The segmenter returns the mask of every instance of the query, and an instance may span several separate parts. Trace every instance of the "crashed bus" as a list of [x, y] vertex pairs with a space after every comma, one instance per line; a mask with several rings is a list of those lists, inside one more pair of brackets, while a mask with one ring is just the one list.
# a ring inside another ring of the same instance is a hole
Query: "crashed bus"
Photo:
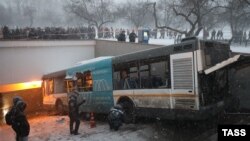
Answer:
[[225, 110], [225, 108], [231, 108], [227, 105], [234, 106], [231, 102], [234, 99], [229, 91], [228, 73], [230, 65], [241, 59], [240, 55], [230, 56], [230, 48], [228, 44], [221, 42], [202, 40], [195, 38], [185, 39], [181, 43], [164, 47], [155, 48], [114, 57], [101, 57], [82, 62], [66, 71], [67, 92], [71, 91], [75, 85], [80, 93], [80, 99], [86, 99], [86, 102], [80, 108], [81, 112], [107, 113], [111, 107], [118, 104], [122, 106], [125, 112], [125, 118], [126, 122], [133, 122], [136, 116], [151, 117], [157, 117], [167, 119], [181, 119], [202, 120], [217, 115]]
[[66, 83], [64, 80], [66, 75], [66, 70], [63, 70], [51, 73], [50, 73], [43, 75], [42, 80], [43, 80], [42, 87], [43, 104], [43, 108], [47, 110], [57, 110], [55, 111], [59, 114], [63, 114], [67, 112], [68, 110], [67, 106], [68, 104], [67, 90]]

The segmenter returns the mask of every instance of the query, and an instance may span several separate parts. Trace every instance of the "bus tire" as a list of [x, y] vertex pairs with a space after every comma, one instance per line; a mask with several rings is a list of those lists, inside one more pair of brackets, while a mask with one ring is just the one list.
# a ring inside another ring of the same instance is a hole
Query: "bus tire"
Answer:
[[61, 100], [57, 100], [56, 105], [56, 110], [57, 114], [62, 115], [64, 114], [64, 106]]
[[128, 101], [123, 101], [120, 103], [118, 104], [121, 105], [123, 109], [124, 113], [124, 123], [135, 123], [135, 113], [134, 104], [132, 102]]

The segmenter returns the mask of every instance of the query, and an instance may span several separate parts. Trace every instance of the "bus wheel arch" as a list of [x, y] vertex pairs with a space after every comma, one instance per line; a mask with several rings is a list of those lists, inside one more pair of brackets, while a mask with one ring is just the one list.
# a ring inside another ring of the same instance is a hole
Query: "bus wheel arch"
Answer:
[[64, 107], [63, 103], [61, 99], [57, 99], [55, 105], [56, 111], [59, 115], [63, 115], [64, 113]]
[[124, 122], [127, 123], [135, 123], [135, 105], [133, 101], [134, 100], [130, 100], [132, 99], [126, 96], [123, 96], [119, 98], [117, 102], [117, 104], [121, 105], [124, 111]]

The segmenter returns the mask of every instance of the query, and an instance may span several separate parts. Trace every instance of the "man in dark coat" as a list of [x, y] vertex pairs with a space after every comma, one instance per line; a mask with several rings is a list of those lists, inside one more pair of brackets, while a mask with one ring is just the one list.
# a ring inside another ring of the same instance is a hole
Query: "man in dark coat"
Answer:
[[131, 42], [135, 42], [135, 38], [138, 36], [134, 33], [134, 29], [129, 35], [129, 41]]
[[125, 42], [126, 40], [126, 38], [125, 31], [123, 31], [119, 34], [118, 39], [118, 41], [122, 41]]
[[24, 113], [24, 111], [26, 107], [26, 103], [20, 98], [14, 98], [13, 101], [14, 105], [12, 111], [13, 109], [13, 120], [12, 127], [13, 129], [16, 133], [16, 141], [28, 141], [28, 137], [30, 130], [30, 126], [26, 117]]
[[3, 35], [3, 38], [6, 39], [10, 39], [10, 31], [8, 27], [9, 26], [4, 26], [2, 31]]
[[211, 34], [211, 40], [215, 40], [216, 31], [214, 29]]
[[[79, 93], [75, 90], [74, 91], [70, 93], [68, 105], [69, 106], [69, 110], [70, 126], [70, 134], [78, 135], [79, 134], [78, 131], [80, 125], [79, 112], [78, 114], [79, 106], [81, 105], [86, 101], [84, 100], [79, 103], [77, 101]], [[75, 128], [73, 131], [73, 126], [75, 122]]]

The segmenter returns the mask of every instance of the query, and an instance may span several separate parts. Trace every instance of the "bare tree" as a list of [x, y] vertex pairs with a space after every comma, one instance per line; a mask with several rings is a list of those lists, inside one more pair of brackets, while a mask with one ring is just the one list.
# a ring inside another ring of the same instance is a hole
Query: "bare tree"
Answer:
[[124, 17], [136, 27], [134, 28], [137, 28], [145, 26], [150, 24], [153, 19], [152, 15], [150, 13], [148, 5], [147, 7], [147, 2], [146, 2], [142, 0], [136, 0], [132, 1], [128, 0], [127, 1], [124, 6], [122, 10], [120, 11], [122, 12]]
[[224, 20], [227, 21], [230, 26], [231, 30], [232, 36], [230, 40], [230, 44], [234, 37], [234, 35], [237, 31], [244, 30], [244, 28], [249, 28], [250, 20], [250, 5], [241, 1], [229, 0], [225, 0], [225, 4], [220, 7], [225, 9], [223, 13], [221, 14]]
[[197, 36], [204, 27], [204, 21], [206, 16], [215, 10], [218, 6], [218, 2], [215, 0], [180, 0], [178, 1], [172, 1], [171, 7], [175, 15], [184, 19], [185, 20], [185, 24], [188, 24], [189, 28], [190, 29], [184, 30], [186, 29], [179, 29], [169, 26], [166, 25], [162, 26], [159, 25], [158, 20], [156, 8], [156, 3], [153, 3], [154, 12], [155, 26], [158, 28], [165, 28], [179, 33], [184, 34], [188, 37], [193, 35]]
[[114, 14], [114, 9], [112, 6], [112, 2], [109, 0], [94, 0], [96, 1], [90, 0], [70, 0], [67, 5], [65, 10], [88, 22], [89, 25], [93, 25], [98, 29], [100, 29], [105, 24], [114, 22], [115, 19]]
[[33, 25], [35, 16], [36, 10], [33, 6], [29, 5], [28, 5], [24, 7], [23, 11], [23, 15], [28, 18], [29, 22], [29, 27], [31, 27]]
[[164, 0], [160, 0], [157, 2], [161, 3], [157, 5], [157, 9], [158, 11], [157, 15], [159, 27], [160, 26], [162, 25], [169, 26], [177, 28], [181, 26], [182, 27], [184, 27], [183, 24], [181, 24], [183, 20], [175, 16], [175, 15], [172, 9], [171, 5], [171, 1]]
[[24, 2], [23, 0], [14, 0], [14, 4], [15, 3], [17, 8], [17, 12], [20, 14], [22, 11], [22, 6]]

